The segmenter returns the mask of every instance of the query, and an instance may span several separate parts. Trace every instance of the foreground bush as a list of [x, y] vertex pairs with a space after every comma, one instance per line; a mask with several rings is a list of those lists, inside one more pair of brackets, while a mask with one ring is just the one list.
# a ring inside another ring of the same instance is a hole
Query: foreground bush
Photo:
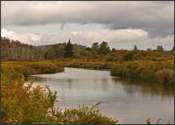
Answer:
[[[149, 116], [146, 120], [146, 124], [152, 124], [151, 122], [151, 118]], [[159, 124], [160, 120], [161, 121], [160, 117], [157, 121], [156, 124]], [[169, 120], [166, 124], [171, 124]], [[155, 124], [154, 122], [153, 125], [154, 124]]]
[[[66, 109], [65, 112], [62, 113], [63, 122], [67, 124], [117, 124], [119, 121], [115, 119], [110, 118], [102, 115], [99, 110], [100, 109], [94, 109], [101, 103], [98, 103], [94, 105], [90, 108], [86, 106], [82, 105], [81, 107], [80, 105], [78, 109]], [[58, 116], [59, 118], [59, 115]]]

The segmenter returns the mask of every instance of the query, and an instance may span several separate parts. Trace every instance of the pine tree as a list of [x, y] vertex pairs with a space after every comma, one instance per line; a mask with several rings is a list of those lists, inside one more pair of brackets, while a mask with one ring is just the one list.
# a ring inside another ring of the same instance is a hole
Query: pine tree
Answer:
[[65, 45], [64, 56], [66, 58], [68, 58], [73, 56], [73, 46], [70, 41], [70, 38], [69, 40], [66, 46]]
[[138, 49], [138, 48], [135, 44], [133, 50], [133, 51], [137, 51]]

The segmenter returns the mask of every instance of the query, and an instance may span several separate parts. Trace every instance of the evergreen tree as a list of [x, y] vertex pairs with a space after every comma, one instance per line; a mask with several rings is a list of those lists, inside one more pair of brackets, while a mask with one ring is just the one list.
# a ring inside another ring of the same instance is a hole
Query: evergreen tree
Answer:
[[70, 41], [70, 38], [69, 40], [65, 47], [64, 52], [64, 57], [67, 58], [74, 56], [73, 55], [73, 46]]
[[133, 49], [133, 51], [137, 51], [138, 49], [139, 48], [135, 45]]

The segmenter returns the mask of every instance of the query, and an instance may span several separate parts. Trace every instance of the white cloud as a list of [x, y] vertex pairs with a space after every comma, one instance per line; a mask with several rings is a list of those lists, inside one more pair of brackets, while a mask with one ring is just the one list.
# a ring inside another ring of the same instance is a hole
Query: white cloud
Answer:
[[143, 31], [145, 30], [137, 29], [129, 29], [115, 30], [105, 29], [101, 30], [99, 29], [97, 30], [91, 30], [87, 31], [71, 32], [76, 36], [82, 36], [88, 40], [89, 40], [92, 46], [93, 41], [94, 42], [98, 42], [107, 41], [112, 43], [115, 42], [119, 43], [121, 42], [125, 43], [135, 41], [140, 41], [138, 40], [147, 38], [147, 32]]
[[2, 37], [9, 36], [14, 33], [11, 31], [7, 31], [6, 29], [2, 29], [1, 31], [1, 35]]
[[148, 48], [155, 49], [158, 45], [162, 45], [166, 50], [170, 50], [174, 44], [174, 36], [168, 36], [163, 38], [157, 37], [153, 38], [149, 38], [147, 32], [141, 29], [133, 29], [128, 29], [115, 30], [107, 29], [97, 29], [81, 31], [60, 31], [56, 33], [48, 34], [34, 34], [30, 33], [24, 34], [19, 34], [15, 33], [12, 31], [7, 31], [6, 29], [2, 29], [1, 32], [2, 32], [1, 36], [6, 37], [26, 43], [34, 45], [44, 45], [67, 42], [70, 38], [72, 43], [77, 43], [83, 45], [85, 45], [91, 47], [94, 42], [96, 42], [100, 43], [103, 41], [109, 42], [108, 43], [111, 48], [122, 49], [132, 49], [134, 45], [137, 45], [139, 49], [141, 49], [145, 50]]
[[12, 31], [7, 31], [6, 29], [2, 29], [1, 31], [1, 35], [2, 37], [6, 37], [14, 40], [18, 40], [23, 43], [34, 44], [33, 42], [34, 42], [41, 39], [41, 36], [36, 34], [29, 33], [23, 34], [19, 34], [15, 33]]

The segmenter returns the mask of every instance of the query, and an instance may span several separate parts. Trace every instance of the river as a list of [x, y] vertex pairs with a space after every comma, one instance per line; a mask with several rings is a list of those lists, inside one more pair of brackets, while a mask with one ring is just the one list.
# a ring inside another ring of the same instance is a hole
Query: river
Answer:
[[156, 123], [159, 118], [163, 119], [159, 123], [165, 123], [169, 121], [174, 124], [174, 89], [165, 88], [164, 86], [157, 85], [148, 83], [144, 83], [137, 80], [133, 81], [134, 80], [126, 79], [120, 80], [119, 78], [110, 76], [110, 72], [108, 71], [91, 70], [74, 68], [65, 68], [65, 71], [60, 73], [50, 74], [35, 75], [31, 75], [28, 80], [25, 84], [29, 83], [34, 78], [34, 86], [38, 84], [42, 86], [49, 85], [52, 91], [57, 91], [58, 99], [59, 102], [55, 104], [61, 108], [78, 108], [78, 106], [83, 104], [88, 106], [92, 106], [94, 104], [98, 102], [103, 102], [99, 106], [100, 112], [106, 116], [111, 117], [116, 117], [120, 124], [145, 124], [148, 117], [152, 117], [151, 118], [152, 123]]

